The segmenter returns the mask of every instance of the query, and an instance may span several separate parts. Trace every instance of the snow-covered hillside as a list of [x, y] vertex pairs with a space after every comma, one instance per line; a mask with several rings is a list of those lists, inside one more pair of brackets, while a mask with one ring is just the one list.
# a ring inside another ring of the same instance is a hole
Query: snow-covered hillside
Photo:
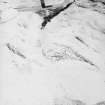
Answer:
[[91, 9], [86, 9], [79, 7], [75, 3], [65, 10], [60, 13], [48, 22], [42, 30], [42, 24], [45, 20], [37, 13], [35, 13], [32, 11], [18, 11], [18, 9], [13, 8], [9, 6], [2, 6], [1, 12], [0, 29], [0, 87], [0, 105], [61, 105], [104, 105], [105, 103], [105, 56], [105, 26], [104, 28], [105, 22], [105, 16], [95, 11], [91, 11]]

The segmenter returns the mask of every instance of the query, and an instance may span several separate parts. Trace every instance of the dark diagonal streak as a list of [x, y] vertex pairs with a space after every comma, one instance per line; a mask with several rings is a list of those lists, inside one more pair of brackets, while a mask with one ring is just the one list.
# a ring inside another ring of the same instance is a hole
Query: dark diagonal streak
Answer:
[[11, 46], [8, 42], [6, 45], [7, 45], [8, 49], [14, 53], [15, 54], [16, 54], [21, 57], [25, 59], [27, 58], [15, 48], [13, 47], [15, 46]]

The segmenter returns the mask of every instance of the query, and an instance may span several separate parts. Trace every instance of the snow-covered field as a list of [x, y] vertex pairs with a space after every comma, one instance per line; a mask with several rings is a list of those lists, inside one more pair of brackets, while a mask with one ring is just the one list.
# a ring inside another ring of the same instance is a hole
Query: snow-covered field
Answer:
[[[61, 14], [61, 15], [55, 18], [46, 26], [44, 30], [40, 30], [43, 19], [36, 14], [32, 12], [18, 12], [11, 9], [9, 12], [9, 10], [4, 13], [5, 15], [1, 18], [5, 20], [1, 22], [0, 27], [0, 85], [0, 105], [59, 105], [85, 105], [85, 103], [88, 105], [92, 105], [105, 100], [105, 65], [104, 67], [105, 61], [104, 57], [105, 49], [104, 43], [105, 39], [105, 36], [99, 32], [97, 30], [95, 31], [88, 26], [83, 28], [83, 25], [89, 23], [86, 19], [84, 23], [82, 20], [86, 16], [86, 11], [84, 11], [84, 15], [82, 15], [79, 19], [79, 15], [75, 14], [69, 16], [70, 21], [66, 12]], [[59, 55], [54, 56], [55, 52], [64, 53], [66, 50], [66, 55]], [[87, 31], [87, 28], [91, 33], [90, 35]], [[92, 16], [90, 11], [89, 17]], [[74, 11], [68, 11], [72, 13]], [[7, 14], [11, 12], [11, 15]], [[64, 13], [65, 14], [64, 19], [63, 17]], [[79, 39], [81, 37], [82, 41]], [[43, 53], [41, 52], [43, 48]], [[90, 25], [94, 26], [91, 23]], [[101, 34], [101, 38], [99, 34]], [[58, 60], [57, 62], [54, 60]], [[75, 16], [76, 18], [72, 17]], [[104, 17], [99, 16], [102, 18]]]

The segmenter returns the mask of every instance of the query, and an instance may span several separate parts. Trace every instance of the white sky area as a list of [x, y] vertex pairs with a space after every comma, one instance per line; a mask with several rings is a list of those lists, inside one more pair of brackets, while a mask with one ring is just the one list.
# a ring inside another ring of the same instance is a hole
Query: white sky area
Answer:
[[[48, 23], [45, 29], [41, 30], [41, 24], [44, 20], [39, 15], [30, 11], [20, 12], [10, 6], [6, 6], [3, 4], [0, 14], [1, 18], [0, 19], [0, 105], [50, 105], [54, 105], [54, 99], [58, 99], [58, 103], [62, 103], [62, 105], [68, 105], [67, 102], [71, 105], [86, 105], [84, 104], [77, 104], [72, 100], [80, 100], [88, 105], [92, 105], [101, 101], [105, 101], [105, 43], [105, 16], [96, 12], [93, 12], [89, 10], [83, 9], [73, 6], [71, 10], [66, 10], [60, 14]], [[54, 49], [54, 43], [70, 47], [71, 51], [71, 56], [69, 59], [56, 63], [58, 62], [51, 61], [45, 58], [42, 53], [42, 49]], [[77, 57], [76, 54], [88, 59], [94, 63], [94, 67], [93, 65], [77, 59], [83, 59]], [[79, 41], [74, 37], [80, 37], [84, 42]]]

